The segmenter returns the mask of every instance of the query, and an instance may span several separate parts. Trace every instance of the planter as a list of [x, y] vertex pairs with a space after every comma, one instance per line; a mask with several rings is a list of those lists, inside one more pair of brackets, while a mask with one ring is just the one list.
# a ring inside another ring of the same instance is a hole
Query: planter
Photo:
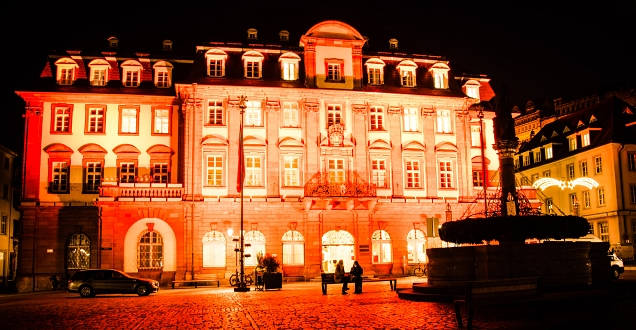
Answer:
[[283, 274], [281, 273], [264, 273], [263, 276], [263, 280], [264, 288], [265, 290], [276, 289], [281, 289], [282, 287], [282, 282]]

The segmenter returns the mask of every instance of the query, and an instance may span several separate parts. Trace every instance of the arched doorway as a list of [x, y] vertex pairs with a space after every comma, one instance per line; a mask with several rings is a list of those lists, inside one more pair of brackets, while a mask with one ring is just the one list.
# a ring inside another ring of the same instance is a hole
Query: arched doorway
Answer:
[[324, 272], [329, 273], [335, 272], [336, 263], [340, 260], [343, 260], [345, 271], [348, 271], [352, 266], [355, 259], [354, 246], [354, 237], [346, 231], [340, 230], [331, 230], [324, 234], [322, 238], [322, 264]]

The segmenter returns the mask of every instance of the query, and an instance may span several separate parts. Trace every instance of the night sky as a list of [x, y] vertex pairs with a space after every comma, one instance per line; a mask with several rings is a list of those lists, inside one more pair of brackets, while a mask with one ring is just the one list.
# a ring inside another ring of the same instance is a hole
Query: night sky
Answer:
[[[324, 20], [340, 20], [356, 28], [362, 35], [367, 36], [372, 47], [386, 46], [390, 38], [398, 38], [400, 50], [404, 52], [445, 56], [452, 69], [489, 76], [496, 91], [502, 83], [507, 85], [512, 103], [523, 107], [527, 100], [551, 100], [560, 96], [566, 101], [614, 86], [631, 82], [633, 89], [636, 79], [636, 38], [636, 0], [609, 0], [566, 8], [558, 1], [509, 2], [502, 4], [486, 1], [437, 1], [443, 4], [424, 1], [209, 1], [204, 6], [187, 2], [132, 4], [125, 2], [55, 2], [39, 4], [14, 1], [4, 5], [1, 11], [4, 74], [7, 78], [0, 88], [4, 114], [0, 124], [0, 143], [20, 153], [22, 148], [22, 122], [19, 98], [12, 92], [28, 80], [39, 75], [48, 52], [53, 49], [79, 49], [89, 41], [105, 44], [108, 37], [115, 34], [123, 43], [127, 34], [145, 35], [159, 40], [172, 39], [176, 47], [192, 42], [215, 41], [242, 41], [248, 28], [256, 28], [261, 33], [275, 34], [282, 29], [290, 31], [290, 39], [296, 41], [312, 26]], [[184, 51], [195, 53], [193, 47]]]

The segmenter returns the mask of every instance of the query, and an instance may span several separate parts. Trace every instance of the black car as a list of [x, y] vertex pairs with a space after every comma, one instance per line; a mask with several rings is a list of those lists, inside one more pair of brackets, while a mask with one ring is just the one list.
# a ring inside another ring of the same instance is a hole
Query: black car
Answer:
[[134, 293], [140, 296], [146, 296], [153, 292], [158, 292], [159, 288], [159, 282], [151, 279], [138, 278], [132, 277], [121, 271], [110, 269], [92, 269], [88, 270], [82, 270], [75, 273], [71, 278], [68, 284], [68, 292], [79, 292], [81, 297], [92, 297], [99, 293]]

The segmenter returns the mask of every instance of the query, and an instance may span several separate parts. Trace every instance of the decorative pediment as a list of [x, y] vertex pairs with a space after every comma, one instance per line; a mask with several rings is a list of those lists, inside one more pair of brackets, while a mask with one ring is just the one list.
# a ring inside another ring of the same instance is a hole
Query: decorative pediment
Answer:
[[558, 133], [555, 131], [554, 130], [551, 136], [553, 138], [558, 136]]
[[378, 139], [379, 140], [369, 141], [368, 145], [368, 149], [373, 150], [391, 150], [392, 148], [390, 142], [388, 142], [384, 140]]
[[585, 125], [580, 119], [577, 124], [577, 128], [580, 127], [586, 126]]
[[621, 112], [624, 114], [628, 114], [632, 115], [634, 113], [629, 109], [630, 108], [626, 106], [624, 110]]
[[389, 105], [388, 110], [387, 108], [387, 113], [390, 115], [402, 115], [402, 107], [400, 106], [393, 105]]
[[113, 149], [113, 152], [117, 154], [135, 154], [139, 155], [140, 151], [134, 146], [129, 144], [124, 144], [118, 146]]
[[590, 118], [589, 123], [595, 122], [597, 120], [593, 114]]
[[543, 135], [542, 134], [540, 141], [542, 142], [547, 140], [547, 138]]
[[448, 142], [441, 142], [435, 146], [435, 151], [438, 152], [458, 152], [458, 149], [456, 145], [452, 143]]
[[352, 104], [351, 106], [354, 114], [366, 114], [368, 111], [368, 105], [366, 104]]
[[163, 145], [162, 145], [156, 144], [158, 145], [154, 145], [147, 149], [146, 152], [149, 154], [167, 154], [172, 155], [173, 153], [172, 149], [170, 147]]
[[224, 137], [219, 135], [213, 134], [212, 135], [208, 135], [202, 138], [201, 143], [203, 145], [220, 145], [225, 146], [229, 145], [229, 141]]
[[72, 149], [67, 146], [63, 144], [57, 143], [48, 146], [43, 149], [46, 153], [50, 155], [55, 154], [65, 154], [63, 153], [69, 154], [69, 156], [74, 152]]
[[251, 147], [258, 146], [267, 146], [267, 141], [261, 138], [256, 137], [252, 136], [246, 136], [243, 140], [243, 145], [246, 146], [253, 146]]
[[408, 150], [415, 151], [420, 151], [425, 152], [426, 150], [426, 146], [421, 143], [417, 141], [411, 141], [407, 143], [404, 143], [402, 146], [402, 150], [404, 151]]
[[[482, 157], [480, 156], [476, 156], [471, 159], [471, 164], [472, 162], [473, 166], [476, 164], [482, 165]], [[486, 157], [484, 159], [485, 164], [488, 165], [490, 164], [490, 160]]]
[[568, 126], [565, 126], [563, 132], [561, 133], [565, 133], [570, 132], [570, 130]]
[[304, 148], [305, 144], [302, 140], [298, 140], [294, 138], [290, 137], [285, 137], [278, 142], [278, 147], [281, 148]]
[[108, 152], [104, 148], [96, 144], [92, 143], [88, 144], [86, 144], [77, 149], [79, 150], [78, 151], [84, 155], [92, 153], [93, 154], [105, 154]]
[[318, 112], [319, 110], [319, 102], [316, 100], [305, 100], [303, 103], [303, 107], [306, 112]]
[[265, 107], [267, 111], [279, 111], [281, 107], [279, 99], [275, 99], [267, 98], [265, 103]]

